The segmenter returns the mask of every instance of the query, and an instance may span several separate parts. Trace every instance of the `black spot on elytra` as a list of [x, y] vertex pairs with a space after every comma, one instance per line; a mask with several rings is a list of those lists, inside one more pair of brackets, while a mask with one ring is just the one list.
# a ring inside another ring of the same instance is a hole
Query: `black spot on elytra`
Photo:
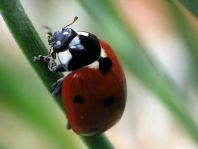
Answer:
[[112, 67], [112, 63], [111, 59], [107, 58], [108, 57], [104, 58], [100, 57], [98, 61], [99, 61], [99, 69], [102, 74], [106, 74], [111, 68]]
[[115, 103], [115, 98], [112, 96], [110, 96], [104, 99], [102, 104], [104, 107], [108, 107], [112, 105], [113, 105], [114, 101]]
[[80, 96], [76, 96], [73, 98], [73, 102], [77, 104], [83, 104], [84, 102], [84, 98]]

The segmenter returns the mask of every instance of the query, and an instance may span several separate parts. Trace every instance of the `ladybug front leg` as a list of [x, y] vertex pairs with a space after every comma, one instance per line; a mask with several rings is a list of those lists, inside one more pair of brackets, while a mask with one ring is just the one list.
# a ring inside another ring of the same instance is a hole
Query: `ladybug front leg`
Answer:
[[38, 56], [34, 56], [33, 60], [36, 62], [48, 62], [48, 69], [52, 72], [62, 72], [66, 71], [63, 66], [62, 64], [57, 64], [59, 65], [56, 64], [55, 59], [56, 57], [52, 55], [52, 57], [48, 55], [49, 56], [39, 55]]
[[51, 72], [62, 72], [66, 71], [62, 64], [50, 66], [52, 65], [50, 64], [49, 63], [50, 67], [49, 65], [48, 67]]
[[38, 56], [34, 56], [33, 60], [36, 62], [46, 62], [50, 61], [50, 57], [49, 56], [39, 55]]

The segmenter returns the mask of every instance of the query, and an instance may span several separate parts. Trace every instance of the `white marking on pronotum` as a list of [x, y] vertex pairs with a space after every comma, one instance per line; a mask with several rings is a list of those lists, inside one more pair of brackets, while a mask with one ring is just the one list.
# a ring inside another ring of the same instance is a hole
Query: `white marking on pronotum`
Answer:
[[[99, 69], [99, 62], [98, 61], [94, 61], [94, 62], [88, 65], [87, 67], [91, 69]], [[101, 52], [100, 56], [104, 58], [107, 57], [105, 50], [102, 48], [101, 47]]]
[[99, 67], [99, 62], [98, 61], [94, 61], [94, 62], [88, 65], [87, 67], [91, 69], [98, 69]]
[[105, 50], [102, 48], [101, 47], [101, 52], [100, 56], [104, 58], [107, 57]]
[[62, 33], [65, 35], [70, 34], [67, 32]]
[[57, 45], [61, 45], [61, 41], [57, 41], [56, 44]]
[[89, 36], [89, 33], [85, 32], [78, 32], [79, 35], [88, 36]]
[[65, 65], [66, 67], [68, 63], [72, 58], [72, 56], [70, 52], [68, 51], [70, 50], [65, 50], [67, 51], [60, 52], [59, 51], [58, 56], [60, 63]]

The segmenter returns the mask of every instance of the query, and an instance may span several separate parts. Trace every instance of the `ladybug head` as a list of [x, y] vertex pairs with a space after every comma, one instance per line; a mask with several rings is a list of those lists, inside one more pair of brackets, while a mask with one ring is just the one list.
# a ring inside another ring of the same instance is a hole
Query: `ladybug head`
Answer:
[[66, 50], [68, 46], [71, 41], [77, 34], [72, 28], [68, 28], [68, 26], [69, 26], [75, 22], [78, 18], [79, 17], [75, 17], [72, 23], [71, 23], [64, 27], [60, 30], [53, 33], [49, 27], [45, 26], [44, 26], [48, 31], [46, 35], [47, 35], [48, 39], [49, 46], [50, 45], [51, 45], [53, 49], [53, 52], [57, 53]]

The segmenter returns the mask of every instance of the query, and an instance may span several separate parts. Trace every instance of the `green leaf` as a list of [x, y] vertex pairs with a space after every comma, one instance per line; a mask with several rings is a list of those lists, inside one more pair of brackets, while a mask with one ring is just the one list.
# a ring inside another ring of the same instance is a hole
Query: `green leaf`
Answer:
[[181, 3], [190, 11], [197, 17], [198, 17], [198, 1], [196, 0], [180, 0]]
[[[185, 45], [187, 46], [189, 54], [191, 55], [192, 61], [191, 70], [192, 68], [192, 73], [193, 77], [189, 79], [191, 84], [191, 86], [197, 86], [198, 82], [197, 77], [198, 71], [197, 67], [198, 63], [198, 33], [191, 21], [187, 18], [186, 17], [181, 10], [181, 8], [179, 7], [177, 2], [173, 0], [168, 0], [166, 1], [167, 3], [168, 9], [172, 15], [170, 16], [173, 18], [171, 18], [182, 40]], [[197, 3], [198, 5], [198, 2]]]

